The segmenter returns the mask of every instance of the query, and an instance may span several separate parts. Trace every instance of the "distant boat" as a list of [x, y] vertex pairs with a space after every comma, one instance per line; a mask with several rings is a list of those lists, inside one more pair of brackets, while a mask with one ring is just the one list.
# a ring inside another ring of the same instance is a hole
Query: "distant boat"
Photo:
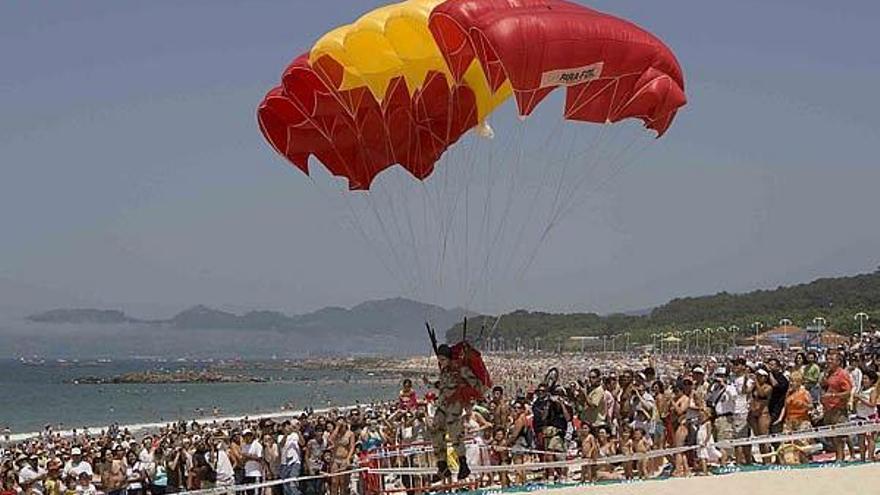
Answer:
[[42, 366], [46, 363], [45, 359], [36, 357], [30, 358], [20, 357], [19, 360], [21, 365], [30, 366]]

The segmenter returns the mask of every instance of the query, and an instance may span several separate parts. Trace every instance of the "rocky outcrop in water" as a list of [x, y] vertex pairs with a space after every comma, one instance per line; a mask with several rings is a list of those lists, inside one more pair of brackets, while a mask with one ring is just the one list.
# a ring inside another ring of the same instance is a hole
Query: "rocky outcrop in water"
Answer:
[[205, 370], [178, 370], [174, 371], [153, 371], [135, 372], [109, 377], [87, 376], [68, 381], [69, 383], [80, 384], [165, 384], [188, 383], [263, 383], [268, 382], [269, 378], [239, 374], [231, 375]]

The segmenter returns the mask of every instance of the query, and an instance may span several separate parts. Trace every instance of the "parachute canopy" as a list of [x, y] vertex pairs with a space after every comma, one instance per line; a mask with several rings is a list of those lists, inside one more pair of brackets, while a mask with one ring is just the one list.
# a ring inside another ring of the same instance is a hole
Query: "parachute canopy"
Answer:
[[378, 173], [397, 163], [419, 179], [426, 179], [445, 150], [469, 130], [481, 125], [497, 106], [513, 95], [520, 115], [526, 117], [553, 89], [566, 87], [564, 119], [607, 124], [637, 117], [660, 136], [668, 129], [678, 109], [686, 103], [683, 74], [674, 54], [659, 39], [630, 22], [563, 0], [410, 0], [373, 10], [351, 24], [330, 31], [285, 69], [280, 85], [269, 92], [258, 108], [258, 121], [265, 137], [279, 153], [308, 175], [308, 158], [313, 155], [333, 174], [347, 179], [350, 189], [367, 190]]

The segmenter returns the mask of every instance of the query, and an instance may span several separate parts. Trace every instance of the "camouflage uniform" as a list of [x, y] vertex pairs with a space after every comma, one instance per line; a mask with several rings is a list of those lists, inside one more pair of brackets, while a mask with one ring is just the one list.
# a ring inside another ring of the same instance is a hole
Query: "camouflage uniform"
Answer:
[[447, 443], [446, 438], [447, 433], [458, 457], [465, 458], [465, 448], [463, 440], [463, 425], [462, 418], [463, 408], [467, 406], [458, 395], [459, 387], [466, 384], [479, 389], [483, 385], [469, 368], [456, 361], [451, 361], [449, 367], [441, 372], [439, 378], [434, 384], [438, 391], [438, 402], [434, 416], [431, 431], [432, 444], [437, 460], [445, 460], [445, 455]]

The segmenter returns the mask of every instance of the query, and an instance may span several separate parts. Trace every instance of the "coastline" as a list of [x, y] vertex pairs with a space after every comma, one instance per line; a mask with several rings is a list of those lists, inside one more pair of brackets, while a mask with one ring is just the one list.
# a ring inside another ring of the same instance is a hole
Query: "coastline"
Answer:
[[[230, 421], [240, 421], [246, 418], [250, 420], [277, 419], [289, 419], [304, 414], [304, 410], [285, 410], [268, 413], [246, 414], [243, 415], [193, 418], [184, 420], [188, 423], [209, 424]], [[138, 423], [119, 425], [119, 429], [128, 429], [130, 433], [141, 432], [151, 433], [165, 426], [179, 421], [173, 421]], [[41, 436], [43, 432], [12, 433], [8, 441], [4, 438], [0, 438], [0, 445], [24, 441]], [[314, 413], [320, 414], [335, 410], [346, 412], [359, 406], [355, 405], [315, 409]], [[76, 429], [78, 434], [84, 431], [97, 432], [106, 429], [110, 425], [90, 426]], [[73, 435], [73, 430], [52, 431], [55, 434], [59, 434], [63, 437], [69, 437]]]
[[[302, 363], [277, 361], [247, 361], [221, 364], [213, 363], [217, 372], [230, 375], [246, 374], [268, 378], [264, 382], [238, 381], [234, 382], [112, 383], [115, 376], [150, 373], [169, 364], [133, 359], [118, 359], [96, 370], [89, 367], [59, 365], [53, 362], [42, 366], [23, 366], [18, 359], [0, 359], [0, 382], [9, 399], [9, 407], [0, 417], [0, 432], [7, 426], [11, 429], [10, 441], [33, 437], [43, 432], [45, 425], [51, 425], [53, 430], [68, 435], [72, 429], [96, 431], [115, 423], [138, 431], [181, 420], [215, 421], [214, 409], [217, 421], [245, 417], [283, 417], [301, 409], [314, 409], [380, 402], [396, 396], [400, 379], [405, 376], [419, 376], [405, 364], [406, 358], [373, 360], [369, 362], [345, 359], [308, 360]], [[75, 383], [86, 374], [99, 376], [105, 383]], [[46, 397], [52, 397], [52, 407], [44, 407]]]

